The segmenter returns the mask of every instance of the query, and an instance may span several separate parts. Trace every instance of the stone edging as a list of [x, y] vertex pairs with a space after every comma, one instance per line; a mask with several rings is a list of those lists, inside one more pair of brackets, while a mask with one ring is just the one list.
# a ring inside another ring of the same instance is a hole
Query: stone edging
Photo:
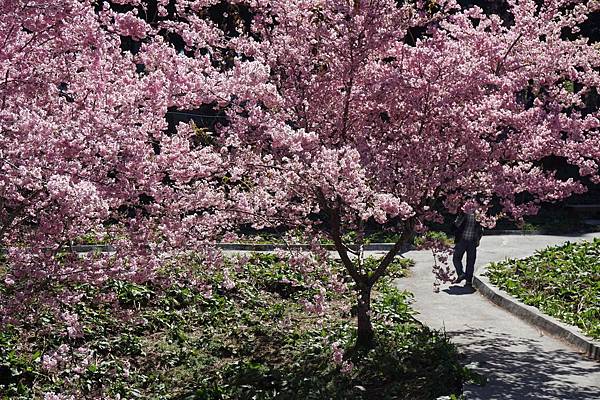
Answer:
[[[305, 244], [288, 244], [290, 245], [273, 243], [258, 244], [242, 243], [218, 243], [216, 247], [223, 250], [238, 251], [273, 251], [281, 249], [309, 250], [311, 245]], [[111, 245], [75, 245], [65, 248], [77, 253], [85, 253], [97, 251], [100, 252], [115, 252], [116, 248]], [[364, 246], [364, 251], [388, 251], [395, 245], [392, 243], [372, 243]], [[328, 250], [335, 250], [334, 244], [326, 244], [322, 246]], [[402, 253], [412, 249], [412, 246], [407, 246], [400, 251]]]
[[[223, 250], [238, 251], [273, 251], [279, 249], [294, 249], [307, 250], [311, 247], [307, 244], [292, 244], [288, 245], [281, 243], [264, 243], [260, 244], [252, 243], [217, 243], [216, 247]], [[65, 250], [69, 250], [76, 253], [101, 252], [107, 252], [109, 253], [117, 251], [115, 247], [109, 244], [79, 244], [71, 246], [65, 246]], [[486, 230], [483, 236], [510, 235], [545, 235], [546, 233], [539, 231], [532, 231], [528, 232], [517, 230]], [[364, 246], [364, 251], [388, 251], [393, 247], [394, 243], [372, 243]], [[324, 244], [323, 247], [328, 250], [335, 250], [334, 244]], [[414, 246], [410, 245], [402, 249], [401, 253], [414, 249]], [[0, 254], [5, 252], [3, 248], [0, 248]]]
[[484, 232], [484, 236], [510, 235], [543, 235], [546, 234], [542, 231], [534, 231], [512, 230], [506, 230], [498, 229], [500, 230], [493, 229], [495, 230], [485, 230]]
[[[295, 249], [306, 250], [310, 249], [310, 245], [306, 244], [291, 244], [287, 245], [283, 243], [216, 243], [217, 248], [224, 250], [237, 251], [272, 251], [280, 249]], [[116, 248], [109, 244], [102, 245], [96, 244], [87, 244], [83, 245], [76, 245], [64, 247], [76, 253], [85, 253], [97, 251], [102, 252], [115, 252]], [[364, 251], [389, 251], [394, 245], [394, 243], [371, 243], [364, 246]], [[535, 232], [510, 231], [486, 231], [484, 236], [493, 235], [529, 235], [542, 234]], [[335, 250], [334, 244], [324, 244], [323, 247], [328, 250]], [[413, 245], [408, 245], [400, 251], [402, 253], [414, 249]]]
[[542, 313], [537, 308], [525, 304], [504, 292], [489, 282], [488, 278], [482, 275], [486, 270], [486, 266], [480, 268], [478, 276], [474, 276], [473, 281], [473, 286], [484, 296], [494, 303], [523, 320], [543, 330], [551, 335], [563, 340], [574, 346], [591, 358], [600, 361], [600, 342], [594, 340], [583, 335], [579, 328], [564, 323], [552, 317]]
[[[255, 244], [233, 243], [220, 243], [216, 246], [223, 250], [257, 251], [273, 251], [279, 249], [290, 249], [309, 250], [311, 246], [307, 244], [288, 244], [290, 245], [273, 243], [267, 244]], [[372, 243], [370, 244], [364, 245], [364, 251], [387, 251], [391, 250], [395, 243]], [[335, 246], [332, 244], [325, 244], [321, 247], [331, 251], [335, 250]], [[413, 245], [407, 245], [399, 252], [402, 253], [413, 249]]]

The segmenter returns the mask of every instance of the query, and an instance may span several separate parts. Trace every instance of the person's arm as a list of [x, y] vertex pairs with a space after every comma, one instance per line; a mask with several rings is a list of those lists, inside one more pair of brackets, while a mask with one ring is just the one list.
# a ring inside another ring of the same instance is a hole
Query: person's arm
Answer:
[[451, 228], [450, 226], [451, 233], [455, 238], [455, 240], [459, 240], [459, 238], [462, 233], [462, 228], [464, 227], [465, 219], [465, 215], [461, 213], [457, 216], [452, 224]]
[[462, 213], [458, 215], [457, 216], [454, 222], [454, 226], [457, 228], [461, 226], [464, 222], [465, 218], [465, 214]]
[[483, 227], [479, 221], [475, 220], [476, 224], [476, 229], [477, 235], [476, 246], [479, 246], [480, 242], [484, 232], [484, 228]]

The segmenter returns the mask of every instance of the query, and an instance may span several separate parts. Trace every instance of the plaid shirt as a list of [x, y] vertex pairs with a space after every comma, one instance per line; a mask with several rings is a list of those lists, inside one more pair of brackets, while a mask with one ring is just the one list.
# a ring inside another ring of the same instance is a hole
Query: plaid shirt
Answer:
[[481, 238], [482, 234], [482, 228], [475, 218], [474, 214], [470, 213], [471, 214], [462, 214], [457, 217], [455, 221], [455, 226], [460, 227], [464, 223], [464, 228], [461, 235], [461, 240], [470, 241], [477, 241]]

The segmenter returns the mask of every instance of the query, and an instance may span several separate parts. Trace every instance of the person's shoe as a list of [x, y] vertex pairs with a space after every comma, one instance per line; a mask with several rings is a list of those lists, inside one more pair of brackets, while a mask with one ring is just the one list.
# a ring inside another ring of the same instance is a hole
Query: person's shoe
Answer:
[[465, 286], [473, 287], [472, 286], [472, 280], [466, 280], [465, 282]]
[[466, 275], [465, 274], [461, 274], [457, 276], [453, 282], [453, 283], [457, 284], [461, 282], [461, 281], [466, 279]]

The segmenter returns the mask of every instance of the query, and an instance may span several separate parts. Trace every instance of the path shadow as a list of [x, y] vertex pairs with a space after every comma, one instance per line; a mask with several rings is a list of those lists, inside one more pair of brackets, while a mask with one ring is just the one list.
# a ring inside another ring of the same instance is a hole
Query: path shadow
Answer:
[[[459, 345], [467, 361], [475, 372], [485, 375], [488, 383], [483, 386], [466, 385], [465, 392], [468, 399], [503, 400], [523, 400], [527, 399], [546, 400], [600, 400], [600, 364], [586, 359], [580, 354], [567, 350], [544, 351], [537, 339], [515, 338], [509, 335], [487, 329], [471, 328], [463, 331], [449, 332], [450, 336], [456, 336], [459, 342], [466, 340], [468, 344]], [[598, 375], [598, 384], [590, 387], [588, 382], [596, 382], [588, 374]]]
[[476, 290], [471, 286], [462, 286], [454, 285], [442, 290], [444, 292], [450, 295], [461, 295], [472, 294], [476, 292]]

